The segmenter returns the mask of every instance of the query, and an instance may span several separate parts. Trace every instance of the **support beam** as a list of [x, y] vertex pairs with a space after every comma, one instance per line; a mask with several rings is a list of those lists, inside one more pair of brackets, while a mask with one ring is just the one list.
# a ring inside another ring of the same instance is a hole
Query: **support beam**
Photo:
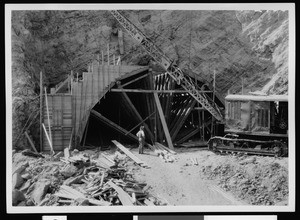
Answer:
[[[139, 122], [142, 122], [143, 120], [141, 116], [131, 101], [127, 94], [123, 92], [122, 95], [125, 101], [127, 106], [128, 106], [128, 109], [130, 109], [134, 115], [135, 115]], [[147, 124], [144, 124], [145, 129], [148, 134], [149, 135], [151, 140], [153, 141], [154, 139], [154, 137], [152, 133]]]
[[42, 126], [43, 120], [43, 75], [41, 70], [40, 75], [40, 146], [39, 150], [42, 151], [43, 149], [43, 130]]
[[85, 147], [86, 139], [89, 126], [90, 117], [88, 115], [88, 120], [86, 124], [86, 130], [84, 134], [83, 145], [83, 147]]
[[146, 75], [143, 75], [132, 80], [122, 85], [121, 84], [121, 89], [126, 86], [133, 83], [134, 82], [135, 82], [148, 76], [148, 74], [144, 74]]
[[192, 111], [192, 110], [195, 105], [197, 101], [194, 98], [191, 103], [191, 104], [188, 105], [186, 111], [185, 110], [181, 118], [179, 118], [179, 119], [171, 131], [172, 136], [172, 140], [174, 141], [176, 137], [176, 136], [180, 130], [186, 120]]
[[[129, 93], [127, 92], [134, 93], [170, 93], [170, 94], [174, 93], [187, 94], [188, 92], [181, 90], [152, 90], [136, 89], [127, 89], [118, 88], [114, 89], [111, 89], [111, 92], [125, 92]], [[199, 91], [199, 93], [212, 93], [212, 91]], [[121, 86], [123, 87], [127, 85], [125, 84], [123, 85]], [[136, 79], [135, 81], [137, 81]]]
[[[133, 133], [128, 133], [128, 131], [115, 123], [108, 119], [98, 112], [94, 110], [91, 110], [91, 116], [93, 116], [97, 119], [104, 123], [113, 129], [127, 136], [132, 139], [137, 141], [138, 143], [138, 137], [132, 134]], [[153, 150], [154, 150], [153, 146], [147, 143], [145, 143], [146, 146]]]
[[156, 104], [159, 114], [163, 128], [166, 138], [168, 145], [170, 149], [174, 150], [174, 149], [170, 135], [165, 119], [162, 108], [160, 102], [159, 98], [157, 94], [158, 93], [154, 93], [154, 96]]
[[[49, 132], [49, 137], [52, 142], [51, 124], [50, 123], [49, 109], [48, 105], [47, 94], [46, 87], [44, 87], [45, 93], [45, 98], [47, 113], [48, 122]], [[53, 111], [52, 113], [52, 119], [53, 117]]]
[[149, 68], [149, 66], [144, 66], [146, 67], [141, 67], [140, 69], [134, 70], [119, 77], [118, 79], [121, 80], [128, 78], [144, 71], [147, 71]]
[[44, 124], [42, 123], [43, 128], [47, 138], [49, 145], [51, 149], [52, 155], [56, 154], [55, 153], [53, 149], [52, 143], [49, 137]]
[[55, 89], [55, 90], [53, 94], [55, 94], [65, 85], [70, 81], [70, 75]]
[[177, 107], [176, 111], [177, 110], [173, 119], [172, 118], [172, 123], [170, 123], [170, 130], [174, 130], [173, 129], [175, 125], [180, 119], [184, 112], [187, 108], [190, 103], [191, 103], [192, 99], [192, 97], [187, 97], [189, 98], [184, 98], [178, 102], [176, 106]]
[[38, 152], [36, 149], [34, 144], [32, 140], [28, 134], [26, 130], [24, 133], [30, 144], [33, 149], [37, 154]]
[[179, 140], [177, 142], [176, 140], [176, 144], [178, 144], [182, 143], [187, 140], [198, 132], [200, 131], [200, 127], [199, 127], [194, 130], [190, 132]]
[[90, 112], [92, 116], [93, 116], [97, 119], [98, 119], [110, 127], [119, 132], [133, 139], [134, 140], [138, 140], [138, 138], [134, 135], [132, 133], [128, 133], [128, 131], [115, 123], [108, 119], [98, 112], [94, 110], [90, 110], [92, 111]]
[[[148, 116], [142, 121], [131, 129], [131, 130], [127, 132], [130, 133], [135, 129], [138, 127], [153, 115], [157, 112], [156, 111], [152, 113]], [[127, 135], [126, 133], [125, 135]]]

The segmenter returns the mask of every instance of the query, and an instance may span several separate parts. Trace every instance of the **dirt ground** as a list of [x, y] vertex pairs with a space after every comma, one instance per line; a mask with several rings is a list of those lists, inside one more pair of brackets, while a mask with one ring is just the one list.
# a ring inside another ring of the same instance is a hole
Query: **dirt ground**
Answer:
[[[138, 154], [138, 148], [131, 148], [130, 151], [147, 164], [148, 168], [139, 166], [127, 157], [124, 167], [133, 177], [138, 183], [146, 183], [145, 189], [150, 196], [161, 202], [159, 204], [180, 206], [189, 205], [287, 205], [288, 197], [288, 158], [279, 158], [258, 156], [236, 155], [219, 155], [204, 148], [176, 148], [175, 162], [168, 162], [157, 156], [151, 149], [145, 149], [144, 155]], [[13, 170], [25, 163], [29, 164], [27, 168], [27, 176], [22, 175], [22, 179], [13, 179], [13, 183], [22, 181], [18, 188], [28, 196], [31, 189], [30, 184], [46, 180], [47, 184], [42, 182], [42, 191], [52, 202], [45, 205], [54, 205], [58, 199], [51, 196], [60, 188], [66, 178], [62, 176], [62, 167], [64, 163], [60, 161], [53, 161], [46, 156], [46, 158], [37, 158], [24, 155], [20, 152], [13, 155]], [[92, 158], [96, 158], [99, 153], [103, 153], [96, 150], [89, 150], [80, 152], [80, 154], [88, 154]], [[113, 156], [116, 152], [116, 148], [112, 148], [104, 152]], [[198, 164], [196, 166], [191, 160], [191, 158], [197, 159]], [[32, 203], [28, 204], [28, 200], [20, 205], [33, 205]], [[36, 199], [38, 202], [43, 197]]]
[[[139, 155], [136, 149], [132, 149], [134, 153], [152, 168], [148, 169], [138, 167], [134, 170], [136, 179], [147, 182], [151, 187], [150, 191], [157, 196], [166, 200], [171, 205], [287, 205], [288, 195], [288, 158], [280, 158], [256, 156], [246, 156], [218, 155], [205, 149], [193, 148], [177, 148], [176, 162], [170, 163], [166, 163], [155, 155], [153, 151], [147, 150], [144, 155]], [[198, 165], [192, 164], [190, 158], [197, 158]]]

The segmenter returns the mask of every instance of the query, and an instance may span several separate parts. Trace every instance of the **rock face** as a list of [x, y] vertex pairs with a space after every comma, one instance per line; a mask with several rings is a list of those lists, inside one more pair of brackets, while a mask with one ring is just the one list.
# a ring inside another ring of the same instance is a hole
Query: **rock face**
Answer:
[[[245, 92], [259, 90], [264, 92], [280, 94], [287, 94], [288, 88], [288, 41], [289, 37], [288, 22], [289, 17], [287, 11], [204, 11], [137, 10], [120, 12], [132, 22], [187, 73], [199, 75], [205, 82], [212, 83], [214, 71], [216, 75], [216, 90], [225, 96], [229, 89], [233, 92], [241, 92], [243, 78]], [[13, 11], [12, 16], [12, 57], [13, 101], [13, 133], [15, 137], [24, 125], [30, 113], [38, 111], [38, 99], [33, 99], [39, 92], [39, 72], [43, 71], [45, 86], [52, 87], [66, 78], [70, 72], [80, 73], [87, 70], [87, 64], [92, 60], [101, 58], [103, 50], [105, 61], [108, 43], [111, 54], [119, 55], [117, 29], [123, 29], [108, 11]], [[131, 64], [148, 65], [151, 58], [135, 41], [127, 32], [123, 30], [125, 54], [121, 56], [122, 63]], [[38, 123], [34, 123], [31, 134], [36, 134], [33, 138], [38, 140]]]

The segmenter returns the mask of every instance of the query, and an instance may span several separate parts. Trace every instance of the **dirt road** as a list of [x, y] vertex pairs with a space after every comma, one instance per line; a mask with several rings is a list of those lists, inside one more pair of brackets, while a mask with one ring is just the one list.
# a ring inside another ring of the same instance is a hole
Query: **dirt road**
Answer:
[[[185, 149], [183, 150], [177, 149], [176, 161], [172, 163], [166, 163], [161, 159], [155, 155], [153, 151], [146, 150], [144, 155], [138, 155], [137, 149], [132, 149], [132, 152], [152, 167], [148, 169], [146, 168], [135, 167], [133, 171], [134, 175], [137, 180], [146, 182], [147, 184], [151, 186], [150, 192], [155, 196], [165, 199], [171, 205], [240, 205], [245, 204], [235, 198], [227, 192], [225, 192], [218, 187], [213, 180], [208, 180], [200, 174], [200, 166], [192, 165], [190, 159], [192, 157], [200, 157], [212, 153], [205, 150], [202, 151], [198, 149]], [[202, 152], [206, 152], [205, 153], [201, 155]]]

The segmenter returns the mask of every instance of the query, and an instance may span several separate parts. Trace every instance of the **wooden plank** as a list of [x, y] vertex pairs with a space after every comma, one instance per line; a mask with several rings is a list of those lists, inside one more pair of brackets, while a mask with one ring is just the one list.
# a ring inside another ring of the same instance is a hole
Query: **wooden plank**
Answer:
[[163, 128], [167, 142], [170, 149], [174, 150], [174, 149], [170, 135], [166, 122], [164, 116], [161, 106], [158, 95], [156, 94], [158, 93], [154, 93], [154, 96], [156, 104], [159, 114], [160, 118]]
[[122, 80], [128, 78], [144, 71], [147, 71], [149, 68], [149, 66], [131, 66], [131, 70], [125, 67], [128, 67], [126, 66], [122, 65], [124, 66], [119, 66], [123, 68], [122, 69], [120, 72], [122, 74], [124, 74], [119, 77], [119, 80]]
[[157, 145], [161, 148], [167, 151], [172, 154], [177, 154], [177, 152], [174, 152], [176, 151], [169, 149], [171, 148], [168, 148], [161, 144], [157, 142], [155, 142], [155, 145]]
[[135, 162], [138, 164], [143, 164], [144, 162], [140, 159], [137, 157], [132, 153], [125, 147], [121, 144], [115, 140], [112, 140], [113, 143], [123, 152], [130, 158]]
[[89, 125], [89, 120], [88, 118], [86, 125], [86, 130], [84, 134], [83, 147], [85, 147], [86, 139]]
[[33, 149], [37, 154], [38, 152], [36, 149], [34, 144], [32, 140], [28, 134], [26, 130], [24, 133], [30, 144]]
[[110, 54], [109, 44], [108, 42], [107, 47], [107, 63], [108, 67], [110, 64], [110, 55], [109, 52]]
[[55, 89], [54, 94], [58, 92], [63, 86], [69, 82], [70, 78], [70, 76], [69, 76]]
[[[124, 89], [123, 88], [128, 85], [133, 83], [144, 78], [148, 76], [148, 74], [145, 74], [132, 80], [122, 85], [121, 86], [124, 91]], [[131, 91], [134, 91], [137, 92], [141, 90], [132, 90]], [[130, 90], [129, 88], [128, 91], [130, 91]]]
[[118, 198], [119, 198], [122, 204], [123, 205], [128, 206], [132, 206], [134, 205], [130, 196], [120, 187], [115, 184], [110, 180], [110, 181], [106, 183], [111, 186], [118, 194]]
[[55, 153], [53, 149], [52, 143], [49, 137], [44, 124], [42, 123], [43, 128], [47, 138], [49, 145], [51, 149], [52, 155], [56, 154]]
[[[152, 70], [150, 67], [149, 72], [149, 79], [148, 77], [149, 88], [153, 90], [155, 86], [155, 79], [154, 79]], [[153, 132], [155, 137], [154, 138], [154, 142], [157, 141], [156, 128], [156, 113], [152, 118], [151, 123], [152, 121], [152, 130], [155, 132]], [[154, 98], [151, 94], [149, 97], [149, 99], [151, 106], [151, 112], [157, 111], [156, 110]]]
[[[52, 140], [51, 129], [50, 119], [49, 112], [48, 104], [47, 95], [46, 87], [44, 87], [45, 93], [45, 99], [47, 112], [48, 124], [49, 130], [50, 140]], [[52, 120], [53, 118], [53, 111], [52, 113]]]

